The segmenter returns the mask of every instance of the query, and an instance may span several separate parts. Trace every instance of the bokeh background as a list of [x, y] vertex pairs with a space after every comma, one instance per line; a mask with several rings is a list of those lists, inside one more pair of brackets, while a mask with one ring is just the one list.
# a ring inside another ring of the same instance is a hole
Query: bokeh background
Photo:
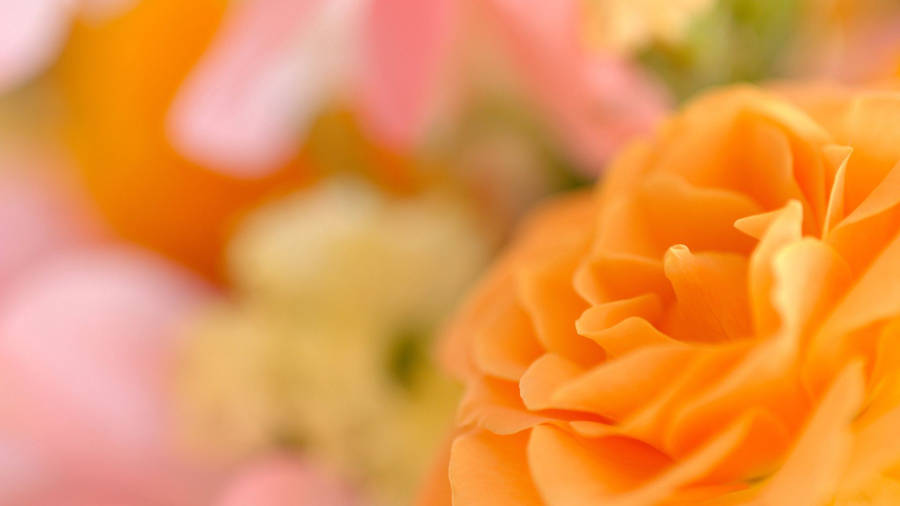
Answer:
[[622, 145], [654, 130], [672, 108], [706, 87], [741, 82], [773, 83], [783, 78], [870, 83], [900, 77], [900, 3], [883, 0], [0, 0], [0, 505], [260, 506], [413, 504], [423, 488], [443, 485], [422, 480], [447, 438], [460, 388], [441, 371], [432, 351], [442, 325], [530, 208], [550, 195], [595, 184]]

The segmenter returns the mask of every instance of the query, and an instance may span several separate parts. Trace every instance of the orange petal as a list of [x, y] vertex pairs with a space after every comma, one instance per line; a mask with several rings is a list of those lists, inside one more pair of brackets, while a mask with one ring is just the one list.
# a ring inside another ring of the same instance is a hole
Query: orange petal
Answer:
[[686, 246], [678, 245], [670, 247], [665, 256], [664, 265], [666, 276], [672, 283], [676, 296], [672, 325], [663, 327], [666, 333], [685, 341], [714, 342], [745, 338], [752, 335], [752, 326], [748, 311], [747, 278], [747, 260], [742, 256], [723, 253], [705, 253], [693, 254]]
[[804, 238], [781, 249], [774, 257], [772, 267], [776, 277], [773, 299], [773, 303], [783, 318], [785, 331], [798, 334], [821, 322], [827, 309], [833, 306], [850, 281], [850, 271], [848, 266], [835, 250], [822, 241], [810, 238]]
[[806, 397], [794, 368], [796, 357], [796, 345], [788, 339], [773, 339], [755, 347], [735, 366], [725, 375], [708, 386], [702, 393], [686, 400], [678, 406], [673, 406], [672, 422], [665, 439], [665, 447], [671, 454], [682, 455], [702, 443], [711, 431], [722, 430], [745, 412], [751, 406], [763, 408], [784, 420], [790, 430], [794, 430], [803, 417], [808, 407]]
[[555, 197], [541, 204], [539, 210], [524, 220], [516, 234], [516, 246], [513, 251], [530, 257], [555, 254], [564, 244], [566, 248], [574, 248], [590, 239], [598, 219], [595, 195], [590, 192], [578, 191]]
[[551, 399], [558, 387], [585, 372], [580, 366], [558, 355], [549, 353], [542, 356], [531, 365], [522, 377], [519, 383], [521, 397], [526, 407], [531, 410], [547, 409], [554, 407]]
[[652, 292], [658, 295], [663, 301], [672, 299], [671, 287], [664, 275], [662, 263], [659, 259], [625, 253], [614, 253], [607, 251], [597, 251], [577, 269], [574, 279], [574, 285], [578, 294], [593, 305], [616, 300], [630, 298]]
[[522, 304], [532, 319], [537, 338], [546, 350], [558, 354], [578, 363], [589, 364], [601, 361], [603, 357], [603, 350], [590, 340], [577, 334], [574, 323], [587, 307], [587, 303], [576, 294], [572, 286], [572, 279], [578, 260], [583, 252], [576, 248], [565, 251], [543, 261], [530, 264], [528, 268], [519, 272], [518, 281], [518, 293]]
[[776, 218], [782, 214], [783, 209], [777, 209], [777, 210], [744, 217], [734, 222], [734, 227], [744, 233], [760, 241]]
[[836, 336], [859, 328], [871, 322], [897, 314], [900, 310], [900, 272], [900, 234], [899, 232], [849, 290], [822, 326], [822, 334], [826, 336]]
[[492, 301], [503, 298], [504, 294], [512, 291], [511, 262], [506, 257], [494, 269], [478, 282], [449, 325], [445, 328], [438, 344], [437, 353], [442, 365], [458, 379], [477, 377], [477, 367], [471, 354], [472, 342], [489, 319], [491, 312], [495, 310]]
[[553, 402], [558, 408], [592, 412], [616, 420], [621, 420], [647, 402], [665, 388], [674, 371], [682, 367], [692, 356], [692, 351], [682, 346], [656, 346], [658, 347], [640, 349], [616, 359], [600, 365], [560, 387], [553, 396]]
[[664, 248], [653, 236], [650, 227], [646, 226], [643, 219], [644, 206], [631, 193], [622, 195], [612, 195], [603, 202], [603, 212], [600, 218], [600, 224], [597, 229], [595, 244], [602, 247], [602, 251], [594, 252], [610, 254], [614, 256], [636, 256], [654, 260]]
[[645, 319], [632, 316], [610, 327], [599, 330], [594, 330], [589, 322], [582, 322], [584, 316], [577, 322], [579, 333], [598, 343], [604, 350], [609, 359], [617, 358], [637, 349], [659, 345], [667, 345], [678, 346], [682, 344], [656, 329]]
[[543, 504], [532, 482], [527, 464], [527, 456], [526, 451], [529, 434], [525, 433], [509, 436], [499, 436], [481, 431], [473, 431], [458, 437], [452, 445], [449, 470], [450, 480], [454, 505], [477, 506], [539, 506]]
[[860, 407], [863, 399], [864, 389], [861, 362], [854, 362], [842, 371], [816, 409], [786, 460], [778, 472], [765, 483], [758, 499], [759, 504], [812, 506], [823, 504], [836, 488], [840, 474], [845, 465], [851, 449], [852, 439], [850, 423]]
[[900, 388], [897, 391], [898, 397], [888, 396], [891, 400], [885, 399], [879, 403], [880, 395], [888, 392], [880, 392], [883, 388], [893, 383], [900, 387], [900, 376], [897, 372], [900, 371], [900, 318], [895, 318], [882, 328], [878, 336], [869, 378], [869, 383], [872, 390], [869, 403], [862, 417], [882, 414], [896, 405], [900, 405]]
[[522, 402], [517, 384], [484, 377], [470, 384], [463, 399], [461, 400], [457, 415], [457, 424], [463, 427], [473, 426], [485, 429], [496, 434], [511, 434], [523, 431], [539, 423], [550, 422], [548, 418], [528, 411]]
[[848, 209], [855, 209], [880, 182], [900, 158], [900, 144], [897, 143], [894, 132], [900, 131], [900, 97], [895, 93], [886, 93], [870, 92], [859, 97], [853, 101], [846, 118], [846, 130], [849, 134], [849, 138], [842, 141], [854, 148], [854, 154], [849, 161], [846, 176], [846, 204]]
[[842, 226], [848, 226], [880, 213], [884, 212], [900, 203], [900, 164], [895, 164], [882, 180], [871, 191], [865, 198], [846, 218]]
[[607, 302], [594, 305], [584, 312], [575, 323], [576, 330], [586, 337], [591, 337], [586, 334], [595, 334], [615, 325], [630, 317], [638, 317], [653, 321], [657, 319], [662, 313], [662, 302], [656, 293], [646, 293], [634, 297]]
[[659, 253], [674, 244], [685, 244], [694, 250], [712, 250], [748, 253], [756, 242], [733, 228], [734, 220], [761, 212], [759, 205], [742, 193], [718, 188], [703, 188], [692, 185], [672, 174], [660, 173], [648, 177], [638, 190], [636, 198], [642, 212], [641, 220], [655, 240]]
[[532, 431], [528, 447], [528, 461], [537, 488], [548, 505], [572, 505], [605, 504], [605, 500], [618, 493], [631, 489], [662, 470], [671, 462], [665, 455], [636, 440], [619, 437], [610, 437], [594, 441], [577, 439], [573, 436], [551, 426], [537, 426]]
[[823, 236], [827, 235], [845, 216], [845, 207], [844, 202], [846, 169], [848, 160], [852, 153], [852, 148], [848, 146], [834, 145], [828, 145], [824, 150], [824, 154], [826, 158], [835, 169], [832, 186], [829, 196], [823, 230]]
[[771, 297], [775, 278], [771, 265], [773, 257], [777, 251], [787, 244], [800, 238], [802, 233], [803, 207], [798, 201], [790, 201], [772, 221], [750, 258], [750, 300], [755, 328], [757, 334], [765, 335], [776, 330], [780, 320], [776, 311], [772, 304]]
[[735, 135], [733, 161], [729, 168], [734, 174], [733, 190], [745, 193], [765, 209], [773, 209], [784, 205], [785, 201], [796, 200], [803, 205], [803, 229], [810, 233], [818, 231], [826, 213], [825, 187], [827, 176], [822, 150], [824, 143], [830, 141], [830, 135], [802, 112], [779, 101], [766, 100], [755, 103], [744, 112], [739, 123], [740, 129]]
[[898, 163], [891, 171], [856, 208], [826, 236], [827, 241], [846, 259], [853, 269], [858, 276], [873, 260], [876, 255], [886, 247], [888, 242], [897, 234], [900, 220], [900, 167]]
[[773, 96], [749, 87], [734, 87], [696, 99], [671, 125], [672, 134], [668, 144], [661, 148], [656, 166], [682, 175], [687, 180], [698, 186], [728, 189], [748, 195], [764, 209], [773, 209], [789, 199], [806, 200], [798, 185], [794, 169], [799, 153], [795, 153], [791, 139], [798, 138], [805, 142], [824, 143], [829, 140], [829, 134], [801, 111]]
[[657, 504], [674, 495], [679, 488], [703, 477], [720, 462], [735, 450], [745, 438], [750, 428], [751, 420], [748, 416], [736, 422], [720, 433], [690, 455], [674, 464], [668, 469], [640, 487], [626, 494], [621, 495], [602, 504], [616, 506], [639, 506], [651, 504]]
[[642, 439], [660, 448], [665, 448], [665, 437], [671, 423], [680, 408], [687, 405], [699, 395], [709, 390], [710, 386], [720, 383], [746, 354], [749, 345], [737, 343], [724, 346], [718, 346], [708, 349], [698, 349], [695, 359], [683, 364], [678, 375], [669, 381], [664, 391], [641, 406], [639, 410], [633, 413], [618, 425], [622, 432]]
[[496, 308], [474, 337], [474, 359], [481, 371], [499, 378], [517, 381], [533, 361], [540, 357], [544, 351], [535, 338], [530, 319], [510, 293], [500, 295], [495, 303]]
[[841, 488], [848, 491], [861, 487], [867, 482], [900, 462], [900, 438], [896, 438], [897, 428], [900, 424], [900, 408], [896, 408], [871, 423], [857, 429], [857, 433], [846, 469], [847, 473], [840, 482]]
[[730, 453], [719, 462], [715, 466], [709, 474], [703, 478], [703, 483], [714, 484], [741, 482], [749, 481], [769, 474], [781, 460], [781, 456], [789, 448], [792, 436], [779, 418], [764, 409], [750, 409], [746, 416], [748, 423], [745, 436], [741, 442], [732, 449]]

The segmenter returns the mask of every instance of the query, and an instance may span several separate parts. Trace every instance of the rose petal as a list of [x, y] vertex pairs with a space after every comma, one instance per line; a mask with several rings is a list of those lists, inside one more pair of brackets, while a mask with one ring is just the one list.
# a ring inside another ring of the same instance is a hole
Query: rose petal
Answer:
[[543, 504], [531, 481], [527, 464], [526, 449], [528, 441], [528, 433], [504, 437], [480, 431], [473, 431], [457, 438], [452, 445], [449, 471], [453, 500], [453, 504], [472, 506], [539, 506]]

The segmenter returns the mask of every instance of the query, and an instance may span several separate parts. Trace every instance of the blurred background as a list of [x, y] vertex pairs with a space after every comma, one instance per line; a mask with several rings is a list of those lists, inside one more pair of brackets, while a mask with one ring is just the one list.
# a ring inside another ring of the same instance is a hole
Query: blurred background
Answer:
[[705, 87], [737, 82], [770, 82], [785, 78], [868, 83], [900, 76], [900, 3], [889, 0], [0, 0], [0, 503], [11, 506], [128, 504], [136, 506], [401, 505], [414, 503], [430, 464], [446, 441], [460, 389], [442, 373], [431, 350], [439, 329], [530, 208], [551, 194], [592, 187], [622, 145], [652, 131], [670, 110]]

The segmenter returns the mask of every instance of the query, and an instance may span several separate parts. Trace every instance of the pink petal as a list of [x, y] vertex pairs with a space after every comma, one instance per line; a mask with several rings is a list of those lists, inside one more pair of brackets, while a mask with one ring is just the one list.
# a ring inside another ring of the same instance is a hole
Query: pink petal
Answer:
[[65, 36], [69, 18], [72, 13], [69, 0], [0, 0], [0, 94], [20, 85], [46, 67], [58, 52]]
[[72, 253], [31, 271], [4, 300], [0, 313], [0, 434], [53, 468], [50, 480], [69, 485], [54, 487], [69, 490], [76, 486], [99, 484], [110, 493], [124, 490], [145, 491], [147, 495], [181, 497], [195, 486], [174, 447], [167, 390], [177, 338], [177, 327], [207, 296], [205, 288], [161, 260], [131, 248], [119, 247]]
[[310, 49], [306, 36], [319, 28], [315, 25], [334, 0], [246, 0], [236, 4], [228, 14], [219, 35], [186, 83], [174, 104], [170, 119], [171, 140], [185, 155], [229, 174], [241, 177], [265, 176], [294, 153], [306, 122], [321, 98], [326, 71], [321, 68], [325, 60], [340, 57], [332, 52], [335, 48], [322, 44]]
[[664, 115], [668, 105], [665, 91], [635, 67], [616, 58], [594, 55], [582, 63], [581, 76], [576, 75], [571, 78], [579, 80], [581, 85], [575, 87], [579, 94], [567, 95], [556, 95], [547, 101], [556, 112], [557, 121], [575, 157], [587, 174], [594, 175], [599, 173], [611, 156], [615, 155], [622, 146], [637, 136], [649, 133]]
[[636, 68], [613, 56], [590, 52], [582, 45], [577, 24], [577, 5], [571, 0], [544, 3], [521, 0], [490, 0], [486, 5], [496, 28], [506, 41], [511, 54], [536, 101], [547, 113], [576, 159], [590, 175], [601, 170], [608, 159], [625, 141], [652, 128], [665, 111], [667, 102], [664, 91]]
[[14, 499], [25, 494], [30, 490], [40, 486], [42, 479], [47, 471], [40, 457], [31, 449], [17, 441], [8, 439], [6, 435], [0, 435], [0, 504], [8, 505], [12, 503]]
[[363, 29], [361, 66], [357, 78], [360, 91], [360, 108], [367, 128], [382, 142], [399, 147], [406, 147], [420, 135], [433, 102], [435, 87], [447, 60], [456, 3], [451, 0], [372, 0], [370, 4]]
[[564, 55], [570, 55], [578, 49], [577, 36], [577, 27], [578, 4], [572, 0], [561, 0], [554, 2], [542, 2], [531, 0], [490, 0], [496, 15], [503, 16], [498, 20], [506, 25], [507, 29], [526, 34], [534, 41], [535, 46], [543, 48], [547, 51], [559, 52]]
[[311, 462], [286, 456], [272, 456], [253, 463], [240, 473], [226, 489], [217, 506], [352, 506], [362, 504], [347, 486], [320, 468], [315, 467]]

